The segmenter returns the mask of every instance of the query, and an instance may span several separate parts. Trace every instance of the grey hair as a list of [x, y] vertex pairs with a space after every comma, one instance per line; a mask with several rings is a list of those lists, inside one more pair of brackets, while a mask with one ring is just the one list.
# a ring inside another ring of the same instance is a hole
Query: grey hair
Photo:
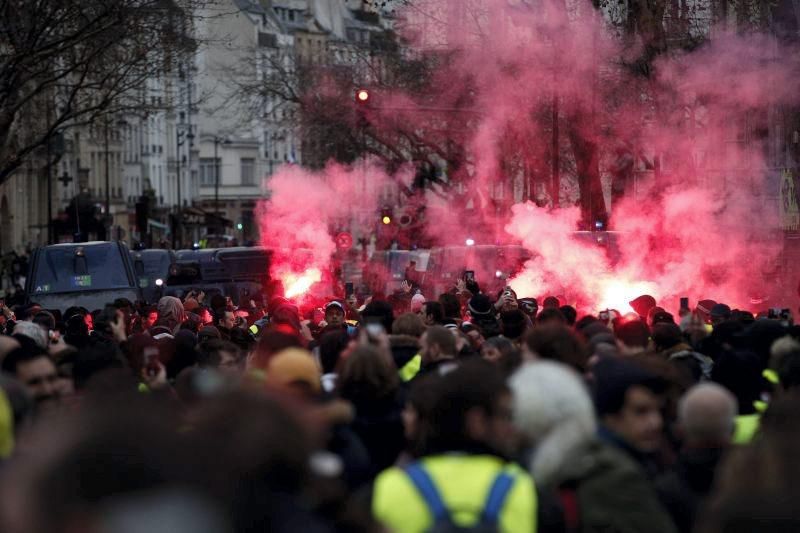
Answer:
[[734, 395], [721, 385], [709, 381], [690, 388], [679, 401], [678, 410], [678, 421], [684, 433], [685, 440], [690, 443], [720, 444], [728, 442], [733, 434], [738, 408], [738, 404]]
[[552, 487], [572, 475], [575, 468], [579, 466], [582, 453], [594, 439], [597, 426], [593, 404], [584, 384], [576, 372], [565, 365], [554, 361], [541, 360], [525, 364], [510, 379], [509, 384], [514, 397], [514, 424], [532, 443], [535, 449], [529, 468], [538, 485]]
[[40, 325], [33, 322], [21, 321], [15, 324], [12, 334], [25, 336], [32, 339], [39, 348], [46, 350], [48, 347], [48, 333]]

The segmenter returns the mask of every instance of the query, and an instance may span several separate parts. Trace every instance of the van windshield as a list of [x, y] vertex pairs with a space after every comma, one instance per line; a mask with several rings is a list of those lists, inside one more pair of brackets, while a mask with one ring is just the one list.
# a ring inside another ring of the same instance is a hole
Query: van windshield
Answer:
[[32, 294], [41, 294], [130, 288], [131, 284], [118, 246], [112, 244], [97, 246], [83, 246], [85, 262], [74, 254], [78, 247], [54, 247], [45, 249], [36, 265], [31, 286]]

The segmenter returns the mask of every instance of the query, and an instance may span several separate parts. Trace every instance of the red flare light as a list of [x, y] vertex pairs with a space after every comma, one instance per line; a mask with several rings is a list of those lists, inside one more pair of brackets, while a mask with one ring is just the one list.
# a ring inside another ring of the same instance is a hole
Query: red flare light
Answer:
[[286, 273], [282, 279], [285, 287], [286, 287], [285, 296], [290, 299], [307, 293], [313, 284], [322, 280], [321, 271], [316, 268], [311, 268], [300, 274], [294, 273]]
[[356, 92], [356, 97], [357, 101], [361, 103], [365, 103], [369, 100], [370, 96], [369, 92], [365, 89], [361, 89]]

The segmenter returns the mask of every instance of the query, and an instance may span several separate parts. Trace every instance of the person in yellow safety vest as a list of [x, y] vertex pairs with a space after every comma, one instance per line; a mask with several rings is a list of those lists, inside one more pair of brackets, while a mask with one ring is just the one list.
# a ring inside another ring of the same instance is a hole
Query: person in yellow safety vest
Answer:
[[469, 531], [536, 532], [539, 508], [537, 492], [533, 480], [527, 472], [507, 459], [514, 451], [515, 434], [511, 421], [511, 395], [500, 372], [491, 364], [481, 360], [471, 360], [443, 375], [435, 373], [414, 384], [432, 388], [428, 412], [417, 414], [415, 435], [422, 440], [418, 449], [423, 453], [417, 461], [405, 467], [395, 466], [380, 473], [373, 484], [371, 507], [374, 517], [393, 533], [418, 533], [454, 530]]

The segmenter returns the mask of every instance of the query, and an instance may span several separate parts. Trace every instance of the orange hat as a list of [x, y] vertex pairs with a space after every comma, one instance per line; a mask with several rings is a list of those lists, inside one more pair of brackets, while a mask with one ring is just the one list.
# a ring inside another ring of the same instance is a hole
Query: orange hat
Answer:
[[308, 385], [314, 393], [319, 393], [321, 389], [321, 373], [317, 362], [309, 351], [299, 348], [288, 348], [279, 352], [270, 359], [266, 369], [266, 384], [282, 387], [286, 387], [297, 383]]

